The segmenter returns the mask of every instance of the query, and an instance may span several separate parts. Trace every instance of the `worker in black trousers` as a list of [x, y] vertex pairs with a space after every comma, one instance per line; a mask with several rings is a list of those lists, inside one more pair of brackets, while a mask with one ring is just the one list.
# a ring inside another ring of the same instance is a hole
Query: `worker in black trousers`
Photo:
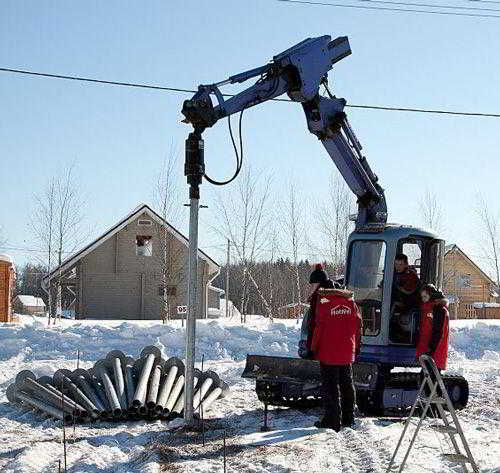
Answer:
[[338, 289], [320, 289], [317, 294], [316, 309], [316, 322], [311, 347], [315, 359], [320, 360], [324, 406], [325, 410], [324, 417], [314, 425], [319, 428], [329, 428], [339, 432], [342, 426], [352, 426], [354, 421], [355, 391], [352, 376], [352, 364], [359, 354], [361, 341], [362, 321], [359, 310], [352, 297], [352, 291]]

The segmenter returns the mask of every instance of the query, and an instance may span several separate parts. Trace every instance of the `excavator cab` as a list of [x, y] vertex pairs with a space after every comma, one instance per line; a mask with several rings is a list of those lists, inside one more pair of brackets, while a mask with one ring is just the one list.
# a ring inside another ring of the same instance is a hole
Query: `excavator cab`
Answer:
[[[430, 232], [407, 226], [388, 224], [373, 231], [362, 229], [353, 232], [349, 238], [346, 274], [346, 285], [353, 293], [363, 318], [363, 343], [360, 361], [381, 364], [388, 367], [401, 366], [418, 366], [415, 354], [420, 317], [419, 287], [430, 282], [440, 288], [442, 283], [442, 268], [444, 241]], [[402, 253], [408, 257], [408, 270], [414, 273], [418, 279], [414, 293], [408, 297], [404, 305], [397, 300], [397, 290], [395, 280], [395, 256]]]

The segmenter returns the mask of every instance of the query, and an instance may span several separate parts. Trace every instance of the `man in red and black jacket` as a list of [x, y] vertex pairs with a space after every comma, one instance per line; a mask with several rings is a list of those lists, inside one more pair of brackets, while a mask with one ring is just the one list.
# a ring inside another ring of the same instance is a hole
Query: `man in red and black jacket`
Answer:
[[408, 258], [404, 253], [399, 253], [395, 256], [393, 291], [393, 302], [397, 305], [401, 307], [406, 311], [416, 306], [418, 307], [418, 290], [420, 286], [420, 281], [416, 272], [414, 269], [409, 267]]
[[352, 376], [352, 364], [359, 355], [361, 344], [362, 322], [359, 310], [352, 297], [352, 291], [338, 289], [320, 289], [318, 292], [316, 310], [316, 319], [311, 348], [315, 359], [320, 361], [323, 395], [325, 412], [323, 418], [314, 425], [319, 428], [330, 428], [338, 432], [342, 426], [352, 426], [354, 421], [355, 391]]

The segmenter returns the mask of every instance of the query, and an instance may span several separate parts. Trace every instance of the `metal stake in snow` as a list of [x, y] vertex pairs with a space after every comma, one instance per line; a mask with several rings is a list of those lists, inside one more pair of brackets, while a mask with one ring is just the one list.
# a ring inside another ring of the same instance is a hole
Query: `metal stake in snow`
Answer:
[[195, 341], [198, 283], [197, 271], [198, 255], [198, 219], [200, 194], [199, 189], [204, 173], [204, 142], [200, 135], [203, 130], [195, 128], [194, 132], [190, 133], [185, 143], [185, 166], [184, 173], [190, 186], [189, 194], [190, 200], [189, 245], [188, 288], [188, 307], [186, 331], [186, 355], [184, 401], [184, 419], [186, 424], [193, 424], [193, 416], [194, 372], [195, 348]]

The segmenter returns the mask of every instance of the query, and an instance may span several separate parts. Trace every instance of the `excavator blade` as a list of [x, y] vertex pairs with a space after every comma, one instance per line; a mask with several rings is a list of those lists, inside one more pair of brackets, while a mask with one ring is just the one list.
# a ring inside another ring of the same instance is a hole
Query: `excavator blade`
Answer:
[[320, 367], [318, 361], [307, 360], [298, 358], [252, 355], [247, 355], [246, 365], [242, 377], [256, 379], [256, 392], [259, 399], [263, 403], [276, 406], [299, 407], [313, 407], [321, 403], [321, 386]]
[[254, 355], [247, 355], [246, 364], [242, 377], [260, 380], [287, 381], [314, 382], [321, 382], [320, 369], [319, 363], [316, 361], [297, 358]]
[[[312, 407], [319, 404], [322, 396], [320, 367], [319, 362], [297, 358], [254, 355], [247, 355], [246, 365], [242, 377], [256, 380], [256, 390], [259, 400], [269, 405], [295, 407]], [[377, 365], [370, 363], [354, 363], [353, 368], [353, 380], [358, 390], [375, 389], [378, 373]]]

